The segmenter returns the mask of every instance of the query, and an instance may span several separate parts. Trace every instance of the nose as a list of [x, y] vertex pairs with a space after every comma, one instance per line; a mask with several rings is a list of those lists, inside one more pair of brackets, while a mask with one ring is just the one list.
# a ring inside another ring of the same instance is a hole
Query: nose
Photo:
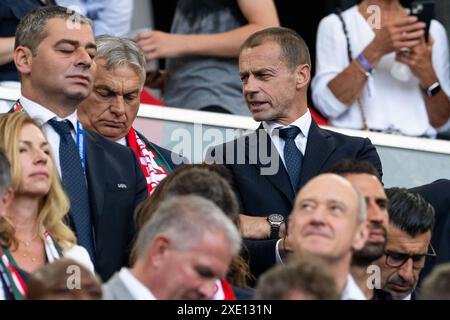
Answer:
[[87, 69], [89, 69], [91, 66], [93, 62], [93, 60], [86, 49], [82, 47], [79, 47], [77, 50], [76, 60], [75, 62], [76, 66], [81, 66]]
[[33, 159], [35, 164], [39, 164], [43, 165], [47, 164], [49, 157], [50, 156], [43, 151], [44, 150], [39, 149], [35, 149], [35, 151], [33, 155], [34, 156]]
[[243, 82], [243, 91], [244, 95], [252, 94], [258, 92], [258, 82], [256, 78], [252, 75], [249, 75], [247, 79]]
[[380, 207], [373, 201], [368, 202], [367, 211], [368, 220], [371, 222], [379, 224], [386, 225], [387, 219], [387, 213], [380, 209]]
[[119, 95], [116, 95], [114, 99], [113, 98], [110, 105], [110, 109], [112, 113], [119, 117], [123, 116], [125, 113], [125, 102], [123, 96]]
[[398, 272], [398, 275], [403, 279], [407, 281], [414, 281], [414, 277], [413, 262], [412, 258], [408, 258], [408, 259], [400, 268]]
[[212, 279], [210, 280], [206, 280], [198, 287], [198, 291], [200, 295], [201, 298], [204, 299], [211, 300], [213, 297], [216, 290], [216, 283], [219, 284], [219, 281], [216, 279]]

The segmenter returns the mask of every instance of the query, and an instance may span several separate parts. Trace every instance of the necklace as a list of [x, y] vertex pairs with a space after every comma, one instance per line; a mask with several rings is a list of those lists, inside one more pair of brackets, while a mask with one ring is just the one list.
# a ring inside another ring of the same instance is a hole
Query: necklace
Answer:
[[29, 248], [32, 242], [37, 238], [38, 234], [37, 232], [36, 235], [31, 239], [27, 241], [22, 240], [16, 237], [17, 238], [19, 242], [23, 244], [25, 248], [24, 249], [25, 252], [22, 253], [22, 257], [25, 258], [29, 256], [30, 256], [32, 262], [35, 262], [36, 260], [36, 258], [30, 255], [30, 253]]

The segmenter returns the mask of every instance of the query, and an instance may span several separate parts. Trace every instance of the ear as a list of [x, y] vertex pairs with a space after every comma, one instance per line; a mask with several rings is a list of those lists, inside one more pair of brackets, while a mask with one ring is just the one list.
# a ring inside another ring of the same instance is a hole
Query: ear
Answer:
[[8, 188], [3, 194], [0, 198], [0, 216], [4, 216], [5, 214], [7, 209], [11, 203], [14, 197], [14, 194], [12, 189], [10, 188]]
[[357, 228], [353, 241], [352, 247], [353, 251], [357, 251], [361, 250], [364, 246], [368, 238], [370, 230], [370, 226], [368, 222], [366, 221], [362, 223], [360, 223], [357, 227]]
[[22, 74], [27, 75], [31, 73], [31, 69], [33, 56], [31, 51], [28, 47], [20, 46], [15, 49], [14, 56], [14, 60], [16, 67], [20, 74]]
[[165, 261], [170, 253], [172, 244], [170, 238], [165, 235], [161, 234], [156, 236], [155, 238], [148, 247], [146, 254], [146, 259], [157, 269], [162, 267], [165, 265]]
[[306, 64], [302, 64], [296, 67], [296, 77], [297, 89], [306, 88], [307, 88], [308, 85], [310, 80], [311, 75], [310, 74], [310, 66]]

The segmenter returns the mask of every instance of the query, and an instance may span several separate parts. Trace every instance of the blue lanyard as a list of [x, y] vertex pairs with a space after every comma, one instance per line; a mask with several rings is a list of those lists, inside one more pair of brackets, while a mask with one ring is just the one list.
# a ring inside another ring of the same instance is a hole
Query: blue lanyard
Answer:
[[77, 145], [79, 152], [83, 173], [85, 176], [86, 174], [86, 158], [85, 137], [85, 131], [81, 124], [81, 123], [78, 119], [77, 122], [77, 130], [76, 134], [77, 140], [76, 138]]

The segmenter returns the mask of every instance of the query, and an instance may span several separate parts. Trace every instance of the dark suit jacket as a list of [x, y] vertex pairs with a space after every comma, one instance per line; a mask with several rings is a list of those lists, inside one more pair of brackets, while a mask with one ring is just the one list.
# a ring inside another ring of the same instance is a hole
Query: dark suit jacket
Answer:
[[429, 273], [436, 264], [450, 262], [450, 180], [444, 179], [440, 179], [428, 184], [409, 189], [410, 192], [416, 193], [420, 194], [423, 198], [433, 206], [435, 210], [435, 224], [432, 236], [431, 243], [437, 254], [436, 258], [427, 257], [425, 266], [421, 273], [419, 283]]
[[135, 237], [136, 229], [134, 219], [134, 210], [138, 203], [147, 196], [147, 187], [145, 179], [134, 152], [129, 148], [109, 140], [94, 132], [86, 129], [86, 164], [90, 206], [93, 221], [96, 250], [96, 270], [105, 281], [123, 266], [128, 265], [129, 254]]
[[[233, 141], [210, 150], [207, 160], [225, 163], [232, 173], [234, 178], [236, 192], [240, 201], [243, 214], [255, 216], [267, 216], [273, 213], [280, 213], [287, 219], [293, 207], [295, 194], [291, 186], [288, 174], [273, 143], [261, 125], [254, 133], [239, 138]], [[344, 159], [350, 159], [367, 160], [375, 166], [381, 175], [382, 171], [381, 162], [375, 148], [369, 139], [348, 136], [319, 128], [313, 119], [309, 132], [301, 173], [300, 186], [304, 185], [313, 177], [325, 171], [331, 166]], [[257, 241], [245, 241], [249, 251], [250, 268], [256, 277], [275, 263], [275, 245], [277, 240], [259, 240]], [[277, 163], [280, 164], [274, 174], [263, 175], [261, 169], [267, 169]], [[256, 159], [251, 155], [258, 154]]]

